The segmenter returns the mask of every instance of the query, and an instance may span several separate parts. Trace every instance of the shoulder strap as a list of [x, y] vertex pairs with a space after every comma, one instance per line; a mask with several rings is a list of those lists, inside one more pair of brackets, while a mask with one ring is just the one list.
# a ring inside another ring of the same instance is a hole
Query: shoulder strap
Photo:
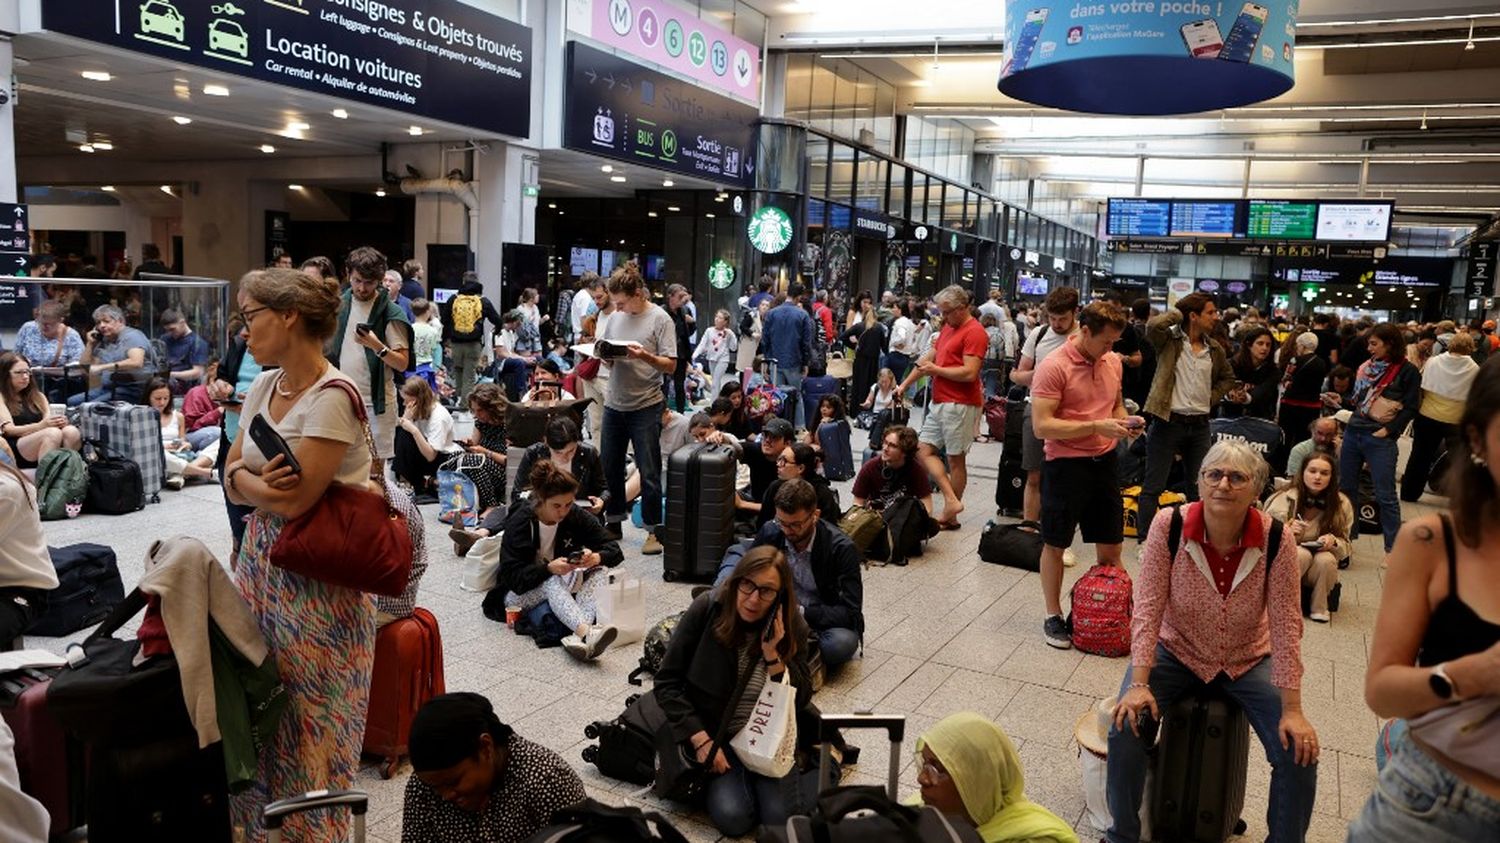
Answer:
[[1447, 513], [1440, 513], [1440, 518], [1445, 544], [1449, 578], [1449, 593], [1456, 597], [1457, 593], [1456, 562], [1456, 553], [1454, 532], [1451, 520]]
[[1267, 575], [1269, 576], [1271, 566], [1279, 550], [1282, 540], [1284, 529], [1284, 525], [1282, 521], [1272, 518], [1272, 524], [1270, 528], [1266, 552], [1267, 564]]
[[1180, 545], [1183, 528], [1183, 518], [1180, 505], [1173, 505], [1168, 537], [1169, 567], [1174, 564]]
[[341, 378], [332, 378], [318, 388], [319, 392], [331, 388], [341, 390], [350, 400], [354, 413], [362, 428], [371, 460], [371, 478], [377, 481], [384, 492], [386, 487], [383, 468], [383, 462], [375, 446], [362, 399], [353, 384]]

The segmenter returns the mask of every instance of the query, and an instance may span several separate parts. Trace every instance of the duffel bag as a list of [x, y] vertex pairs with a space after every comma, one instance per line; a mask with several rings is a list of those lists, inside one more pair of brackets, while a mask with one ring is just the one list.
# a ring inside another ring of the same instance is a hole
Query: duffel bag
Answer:
[[979, 557], [986, 562], [1036, 572], [1040, 572], [1040, 561], [1043, 545], [1039, 523], [1032, 521], [1024, 521], [1014, 524], [1001, 524], [991, 521], [985, 527], [981, 534], [979, 542]]

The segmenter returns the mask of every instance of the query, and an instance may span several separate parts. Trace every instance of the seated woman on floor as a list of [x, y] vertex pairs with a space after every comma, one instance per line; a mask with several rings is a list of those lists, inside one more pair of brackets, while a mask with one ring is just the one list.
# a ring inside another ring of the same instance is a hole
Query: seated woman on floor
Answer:
[[440, 404], [429, 383], [424, 378], [410, 377], [400, 388], [405, 407], [394, 433], [394, 456], [391, 469], [396, 477], [411, 486], [416, 503], [433, 503], [437, 500], [435, 477], [440, 465], [452, 456], [457, 449], [454, 440], [454, 420], [448, 410]]

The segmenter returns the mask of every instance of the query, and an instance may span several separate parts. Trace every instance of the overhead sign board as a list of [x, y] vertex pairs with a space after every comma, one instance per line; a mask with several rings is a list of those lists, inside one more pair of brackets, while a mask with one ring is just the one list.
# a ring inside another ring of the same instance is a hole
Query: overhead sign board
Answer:
[[751, 159], [758, 109], [578, 42], [568, 43], [568, 67], [563, 144], [567, 148], [726, 184], [750, 186], [754, 164]]
[[1312, 260], [1286, 264], [1285, 268], [1274, 270], [1274, 275], [1290, 283], [1343, 284], [1357, 286], [1400, 287], [1446, 287], [1452, 282], [1453, 260], [1446, 258], [1429, 258], [1401, 256], [1387, 258], [1378, 262], [1332, 261]]
[[1122, 198], [1110, 198], [1107, 207], [1107, 234], [1112, 237], [1167, 237], [1170, 231], [1171, 201]]
[[1500, 243], [1493, 241], [1471, 243], [1468, 249], [1467, 288], [1467, 298], [1484, 298], [1496, 295], [1495, 280], [1497, 257], [1497, 247]]
[[568, 25], [575, 32], [630, 55], [680, 74], [723, 93], [758, 105], [760, 98], [760, 46], [664, 0], [574, 0], [569, 4]]
[[1248, 204], [1247, 233], [1250, 238], [1271, 239], [1311, 239], [1315, 238], [1317, 205], [1313, 202], [1301, 202], [1277, 200], [1250, 200]]
[[1382, 243], [1387, 239], [1393, 208], [1391, 200], [1359, 200], [1343, 201], [1154, 199], [1132, 198], [1109, 198], [1107, 204], [1106, 235], [1113, 238], [1197, 238]]
[[1390, 202], [1366, 203], [1344, 203], [1322, 202], [1318, 206], [1317, 227], [1317, 239], [1333, 241], [1384, 241], [1388, 238], [1392, 209]]
[[370, 0], [246, 0], [218, 3], [199, 0], [49, 0], [42, 4], [44, 29], [176, 62], [370, 104], [436, 120], [524, 138], [529, 134], [532, 29], [455, 0], [409, 0], [399, 3]]
[[28, 276], [31, 265], [31, 239], [28, 207], [24, 204], [0, 203], [0, 276]]
[[1173, 201], [1171, 205], [1171, 218], [1170, 235], [1176, 237], [1197, 237], [1230, 238], [1242, 234], [1243, 229], [1238, 218], [1240, 204], [1234, 201]]

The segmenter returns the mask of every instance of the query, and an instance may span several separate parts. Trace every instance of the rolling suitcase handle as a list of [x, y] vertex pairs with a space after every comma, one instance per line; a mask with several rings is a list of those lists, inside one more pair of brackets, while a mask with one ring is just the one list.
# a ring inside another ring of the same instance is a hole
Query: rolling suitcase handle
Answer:
[[266, 806], [262, 812], [263, 823], [268, 833], [267, 843], [281, 843], [281, 828], [286, 817], [307, 811], [325, 808], [349, 807], [354, 817], [354, 841], [361, 843], [366, 840], [366, 815], [368, 807], [368, 796], [364, 792], [352, 790], [318, 790], [274, 802]]
[[831, 777], [832, 746], [831, 741], [839, 729], [853, 729], [860, 730], [883, 729], [888, 733], [891, 744], [887, 790], [892, 801], [897, 798], [898, 781], [901, 764], [901, 746], [904, 740], [906, 717], [901, 715], [890, 716], [867, 713], [856, 713], [843, 715], [821, 714], [818, 738], [820, 746], [820, 755], [818, 775], [818, 790], [820, 794], [836, 784]]

